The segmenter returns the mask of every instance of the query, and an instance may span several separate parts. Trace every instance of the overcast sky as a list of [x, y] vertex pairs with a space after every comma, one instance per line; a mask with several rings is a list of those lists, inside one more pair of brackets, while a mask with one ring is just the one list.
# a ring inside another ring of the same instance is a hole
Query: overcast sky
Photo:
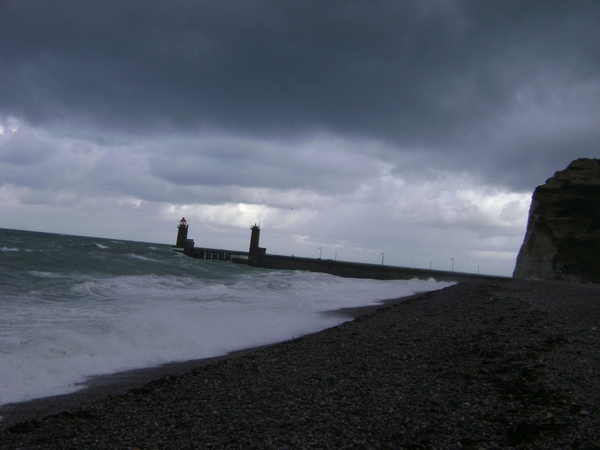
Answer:
[[247, 250], [251, 224], [261, 224], [261, 245], [270, 253], [314, 257], [380, 263], [383, 253], [387, 264], [450, 270], [453, 258], [456, 271], [511, 275], [524, 234], [531, 195], [535, 187], [579, 157], [600, 157], [600, 3], [596, 1], [319, 1], [90, 1], [54, 1], [0, 0], [0, 227], [174, 244], [179, 218], [186, 217], [197, 246]]

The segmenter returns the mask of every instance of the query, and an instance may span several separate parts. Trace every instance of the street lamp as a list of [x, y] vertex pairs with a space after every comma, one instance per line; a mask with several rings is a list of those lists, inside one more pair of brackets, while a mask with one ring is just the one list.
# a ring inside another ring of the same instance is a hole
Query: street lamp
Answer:
[[454, 258], [451, 258], [452, 264], [452, 273], [454, 270]]
[[384, 253], [383, 252], [381, 253], [382, 259], [382, 260], [381, 264], [384, 265]]
[[321, 259], [322, 255], [322, 247], [319, 247], [320, 253], [319, 259]]

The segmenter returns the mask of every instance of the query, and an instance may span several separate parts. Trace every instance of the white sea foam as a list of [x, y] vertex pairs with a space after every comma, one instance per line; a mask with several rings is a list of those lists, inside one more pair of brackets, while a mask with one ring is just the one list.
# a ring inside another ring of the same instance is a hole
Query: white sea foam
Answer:
[[12, 248], [2, 247], [1, 246], [0, 251], [5, 252], [18, 252], [21, 250], [18, 248]]
[[29, 274], [36, 277], [45, 278], [64, 278], [64, 275], [51, 272], [39, 271], [28, 271]]
[[0, 304], [0, 404], [25, 401], [29, 399], [72, 392], [80, 388], [88, 377], [166, 363], [221, 355], [234, 350], [286, 340], [336, 325], [347, 319], [338, 316], [321, 314], [322, 311], [375, 303], [379, 300], [411, 295], [416, 292], [438, 289], [450, 284], [431, 281], [385, 281], [346, 279], [308, 272], [268, 271], [258, 270], [239, 274], [229, 278], [208, 280], [196, 277], [147, 275], [135, 276], [78, 276], [69, 291], [63, 294], [62, 301], [7, 303]]
[[109, 249], [109, 247], [105, 245], [97, 243], [94, 243], [98, 248], [103, 249]]
[[159, 260], [151, 258], [133, 253], [132, 253], [125, 255], [129, 258], [136, 259], [143, 261], [159, 262]]

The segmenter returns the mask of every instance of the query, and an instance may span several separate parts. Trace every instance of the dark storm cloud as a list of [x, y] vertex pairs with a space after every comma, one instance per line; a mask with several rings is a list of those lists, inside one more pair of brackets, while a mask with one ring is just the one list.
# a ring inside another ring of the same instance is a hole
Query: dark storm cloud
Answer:
[[352, 191], [362, 182], [379, 175], [381, 171], [381, 164], [368, 158], [363, 157], [356, 151], [350, 151], [345, 147], [350, 147], [347, 142], [341, 143], [322, 135], [321, 139], [300, 144], [250, 140], [246, 139], [225, 139], [201, 141], [180, 141], [173, 143], [163, 142], [156, 147], [160, 148], [149, 161], [149, 170], [151, 174], [169, 183], [180, 186], [230, 186], [285, 189], [308, 189], [331, 193]]
[[[543, 1], [425, 1], [405, 2], [317, 1], [288, 2], [266, 1], [140, 1], [106, 2], [4, 0], [0, 5], [0, 114], [20, 116], [33, 125], [68, 124], [139, 133], [215, 129], [236, 135], [275, 136], [291, 139], [316, 130], [387, 141], [397, 150], [383, 157], [399, 166], [396, 154], [419, 151], [427, 164], [460, 170], [467, 162], [486, 177], [518, 189], [531, 189], [523, 174], [540, 181], [575, 157], [598, 154], [600, 142], [597, 123], [600, 116], [600, 2], [565, 2]], [[164, 169], [154, 171], [169, 180], [176, 176]]]

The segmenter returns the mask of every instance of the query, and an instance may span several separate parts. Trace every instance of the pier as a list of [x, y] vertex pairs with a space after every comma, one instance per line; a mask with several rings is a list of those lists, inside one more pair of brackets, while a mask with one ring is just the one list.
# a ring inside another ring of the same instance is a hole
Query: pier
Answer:
[[[188, 224], [185, 218], [182, 218], [178, 226], [178, 231], [176, 245], [172, 247], [173, 251], [179, 252], [185, 255], [196, 259], [226, 261], [231, 261], [239, 263], [247, 263], [249, 252], [244, 252], [212, 248], [196, 247], [195, 246], [194, 240], [187, 238], [188, 228]], [[254, 237], [256, 233], [253, 229], [253, 239], [258, 247], [258, 237]]]
[[436, 270], [374, 264], [339, 261], [279, 255], [260, 255], [248, 263], [253, 266], [266, 269], [289, 270], [303, 270], [324, 273], [347, 278], [365, 278], [383, 280], [419, 279], [423, 280], [434, 279], [438, 281], [449, 281], [458, 282], [479, 280], [494, 281], [506, 280], [510, 278], [498, 276]]
[[251, 227], [251, 238], [248, 252], [237, 251], [209, 248], [195, 247], [193, 240], [187, 238], [188, 223], [183, 217], [178, 227], [177, 244], [172, 249], [192, 258], [208, 260], [229, 261], [242, 264], [247, 264], [253, 267], [268, 269], [285, 270], [301, 270], [324, 273], [342, 277], [355, 278], [366, 278], [384, 280], [411, 279], [417, 278], [422, 280], [433, 279], [440, 281], [453, 281], [457, 282], [479, 280], [495, 281], [505, 280], [510, 278], [497, 276], [404, 267], [375, 264], [360, 263], [289, 256], [267, 254], [265, 248], [259, 246], [260, 234], [260, 229], [256, 224]]
[[217, 249], [203, 248], [195, 248], [190, 249], [188, 256], [198, 259], [213, 260], [227, 261], [231, 261], [232, 257], [232, 252], [228, 250]]

